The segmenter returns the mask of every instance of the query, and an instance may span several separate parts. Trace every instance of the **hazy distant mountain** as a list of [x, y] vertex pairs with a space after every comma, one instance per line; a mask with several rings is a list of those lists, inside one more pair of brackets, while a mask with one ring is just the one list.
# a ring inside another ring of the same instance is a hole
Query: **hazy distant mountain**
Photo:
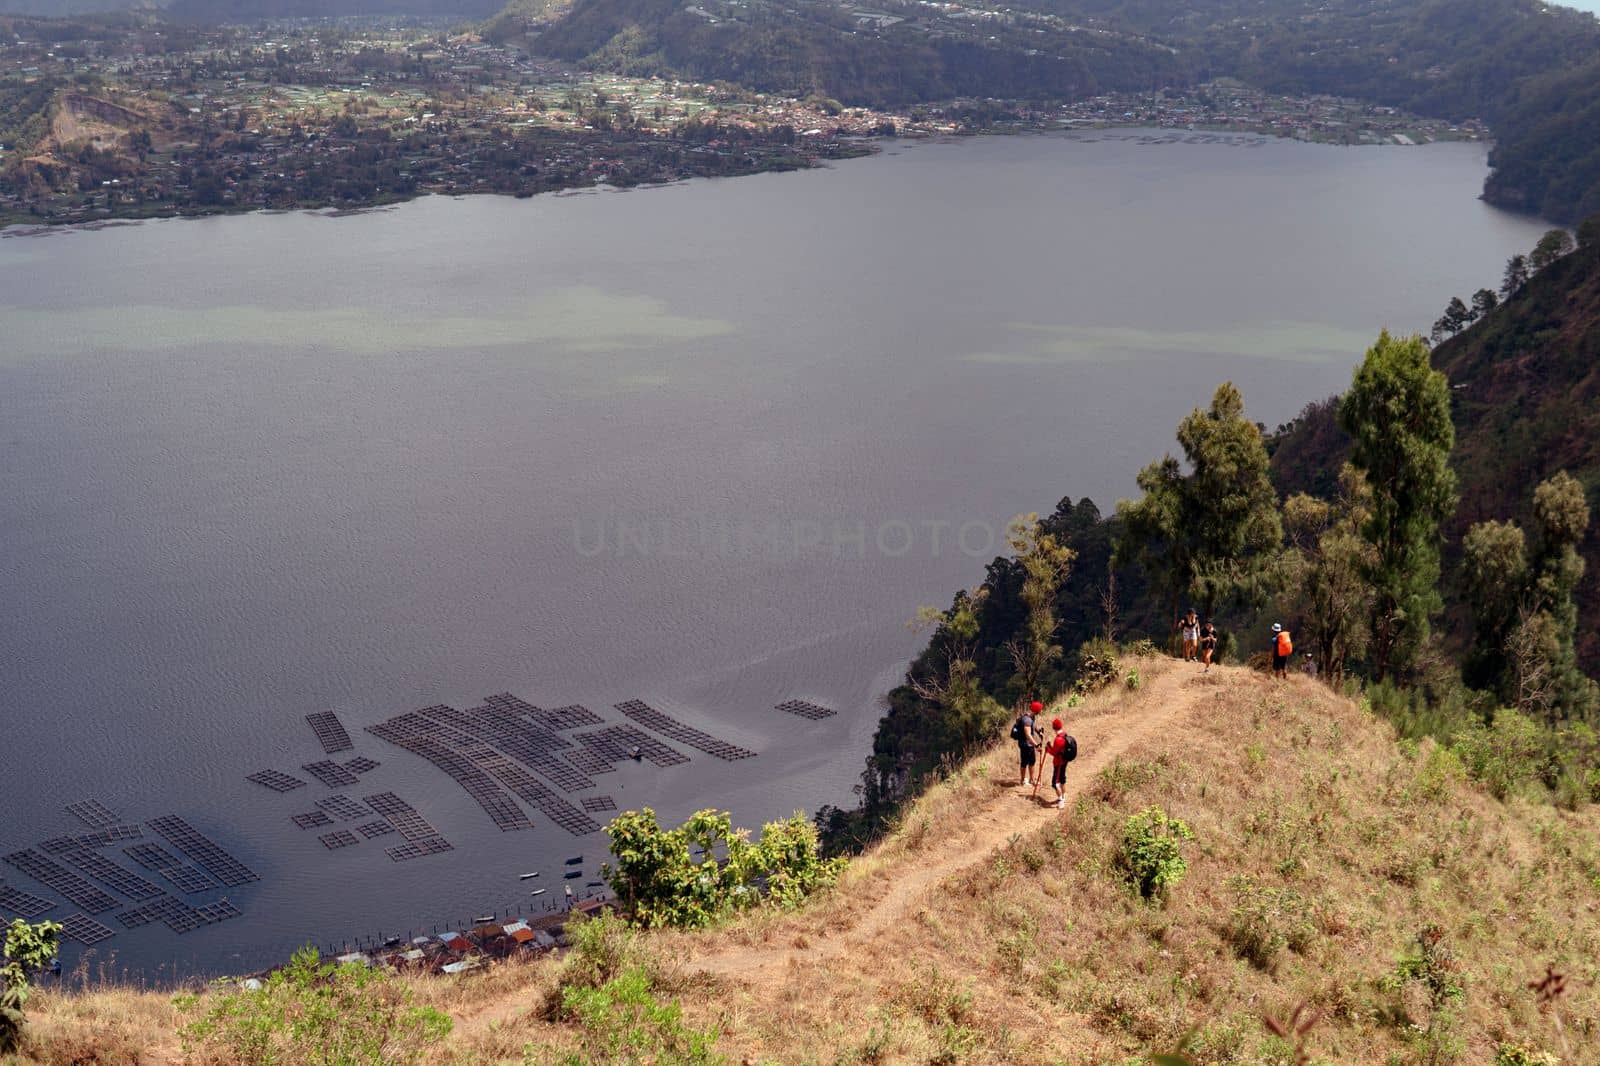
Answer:
[[123, 10], [164, 10], [174, 18], [200, 22], [247, 22], [264, 18], [372, 14], [411, 14], [481, 19], [494, 13], [504, 5], [494, 0], [175, 0], [10, 0], [0, 0], [0, 14], [18, 14], [50, 17]]
[[165, 9], [172, 18], [200, 22], [245, 22], [265, 18], [316, 17], [338, 15], [403, 14], [446, 16], [480, 19], [495, 13], [502, 5], [491, 0], [176, 0]]
[[49, 17], [56, 17], [124, 10], [157, 10], [166, 5], [164, 0], [0, 0], [0, 14], [14, 14]]

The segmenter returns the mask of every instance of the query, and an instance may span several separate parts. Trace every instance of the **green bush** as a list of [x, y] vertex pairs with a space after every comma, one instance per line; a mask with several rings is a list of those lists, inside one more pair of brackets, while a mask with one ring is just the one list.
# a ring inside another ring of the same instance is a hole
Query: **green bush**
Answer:
[[1146, 900], [1163, 898], [1171, 886], [1181, 879], [1188, 867], [1181, 852], [1181, 843], [1195, 839], [1193, 833], [1185, 823], [1169, 816], [1158, 807], [1153, 806], [1127, 818], [1116, 860], [1129, 883]]
[[1545, 762], [1545, 731], [1537, 722], [1514, 711], [1503, 709], [1496, 714], [1492, 725], [1473, 724], [1457, 731], [1453, 745], [1469, 776], [1486, 787], [1495, 798], [1503, 800], [1540, 774]]
[[1092, 639], [1084, 643], [1079, 649], [1078, 662], [1073, 688], [1074, 692], [1080, 695], [1089, 695], [1117, 682], [1120, 676], [1116, 645], [1101, 639]]
[[713, 1049], [719, 1034], [714, 1027], [703, 1030], [684, 1025], [681, 1005], [675, 1001], [662, 1002], [655, 994], [655, 981], [645, 968], [634, 964], [596, 987], [569, 986], [563, 989], [562, 1015], [581, 1026], [583, 1052], [566, 1057], [570, 1066], [609, 1063], [627, 1066], [648, 1061], [656, 1066], [709, 1066], [726, 1060]]
[[563, 990], [569, 986], [596, 988], [614, 979], [627, 969], [640, 967], [649, 968], [647, 954], [642, 948], [636, 931], [612, 912], [603, 912], [595, 917], [568, 925], [571, 949], [566, 956], [561, 982]]
[[677, 829], [662, 829], [652, 808], [621, 814], [606, 827], [616, 862], [602, 867], [621, 907], [635, 923], [648, 927], [703, 927], [732, 912], [755, 907], [763, 901], [790, 909], [817, 890], [831, 885], [847, 863], [843, 858], [822, 859], [817, 828], [798, 813], [786, 821], [766, 824], [759, 843], [750, 843], [747, 831], [733, 829], [729, 813], [699, 810]]
[[0, 976], [0, 1054], [15, 1049], [25, 1022], [24, 1008], [29, 995], [29, 974], [49, 964], [58, 954], [61, 925], [48, 921], [33, 926], [19, 918], [14, 919], [6, 931]]
[[336, 966], [322, 963], [316, 950], [308, 946], [294, 953], [288, 966], [272, 974], [259, 988], [241, 988], [209, 997], [181, 996], [177, 1001], [181, 1010], [193, 1011], [210, 1002], [202, 1017], [183, 1027], [180, 1033], [186, 1052], [209, 1051], [242, 1066], [384, 1066], [419, 1061], [430, 1045], [441, 1041], [453, 1027], [449, 1017], [431, 1008], [414, 1006], [410, 991], [381, 972], [357, 963]]
[[1315, 934], [1308, 901], [1295, 890], [1266, 887], [1247, 875], [1230, 878], [1228, 886], [1234, 895], [1234, 902], [1223, 935], [1240, 956], [1261, 970], [1270, 971], [1275, 968], [1277, 956], [1285, 947], [1300, 954], [1308, 947]]
[[1559, 1066], [1560, 1060], [1552, 1054], [1527, 1048], [1521, 1045], [1508, 1042], [1503, 1042], [1498, 1045], [1493, 1066]]

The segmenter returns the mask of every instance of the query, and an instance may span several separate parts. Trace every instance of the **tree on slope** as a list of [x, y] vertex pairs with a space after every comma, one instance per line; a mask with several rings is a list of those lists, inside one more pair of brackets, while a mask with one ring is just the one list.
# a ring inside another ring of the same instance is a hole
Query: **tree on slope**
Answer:
[[1363, 475], [1371, 491], [1371, 510], [1360, 532], [1375, 551], [1363, 570], [1375, 593], [1371, 620], [1373, 669], [1377, 681], [1409, 666], [1429, 634], [1429, 618], [1442, 607], [1437, 587], [1440, 565], [1441, 523], [1454, 511], [1456, 478], [1447, 461], [1454, 442], [1448, 380], [1430, 366], [1428, 347], [1421, 337], [1398, 339], [1384, 331], [1364, 358], [1339, 409], [1339, 424], [1352, 437], [1351, 462]]
[[1474, 646], [1468, 658], [1465, 679], [1473, 686], [1493, 690], [1503, 700], [1525, 712], [1560, 718], [1583, 718], [1591, 714], [1600, 702], [1593, 682], [1577, 667], [1574, 644], [1577, 622], [1574, 595], [1585, 565], [1577, 550], [1588, 531], [1590, 515], [1581, 483], [1563, 470], [1536, 487], [1533, 504], [1535, 535], [1531, 557], [1523, 530], [1513, 522], [1486, 521], [1475, 524], [1464, 539], [1463, 577], [1475, 620]]
[[1289, 543], [1279, 563], [1283, 615], [1301, 617], [1300, 629], [1317, 662], [1320, 677], [1337, 686], [1350, 664], [1364, 656], [1370, 640], [1369, 623], [1373, 594], [1364, 572], [1372, 562], [1373, 548], [1359, 532], [1369, 513], [1370, 493], [1361, 475], [1347, 462], [1341, 472], [1339, 496], [1331, 503], [1300, 492], [1284, 502], [1283, 516]]
[[1117, 508], [1124, 525], [1117, 548], [1118, 564], [1138, 560], [1168, 597], [1169, 617], [1176, 619], [1183, 595], [1193, 596], [1202, 614], [1212, 616], [1220, 604], [1239, 600], [1257, 593], [1265, 561], [1283, 540], [1276, 495], [1268, 475], [1268, 457], [1259, 427], [1245, 418], [1241, 393], [1230, 381], [1218, 387], [1208, 410], [1196, 409], [1181, 421], [1176, 432], [1190, 471], [1186, 476], [1177, 460], [1169, 455], [1141, 470], [1137, 482], [1146, 494], [1138, 501], [1120, 501]]
[[1587, 535], [1590, 514], [1581, 482], [1563, 470], [1535, 488], [1533, 509], [1537, 540], [1530, 568], [1531, 585], [1526, 606], [1529, 614], [1544, 615], [1549, 621], [1542, 626], [1549, 633], [1543, 652], [1549, 676], [1549, 692], [1546, 710], [1562, 718], [1585, 717], [1596, 708], [1595, 684], [1578, 669], [1575, 651], [1577, 620], [1575, 594], [1586, 566], [1577, 549]]
[[1023, 698], [1035, 698], [1046, 669], [1062, 655], [1062, 647], [1055, 642], [1059, 624], [1055, 610], [1056, 596], [1070, 574], [1077, 553], [1045, 529], [1036, 513], [1015, 518], [1008, 529], [1008, 542], [1024, 575], [1020, 595], [1028, 613], [1019, 631], [1006, 645], [1015, 667]]

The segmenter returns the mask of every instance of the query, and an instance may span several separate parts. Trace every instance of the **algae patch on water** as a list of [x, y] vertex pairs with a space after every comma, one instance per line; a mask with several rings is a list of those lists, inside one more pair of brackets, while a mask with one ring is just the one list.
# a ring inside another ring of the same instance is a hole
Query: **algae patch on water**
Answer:
[[735, 327], [724, 319], [675, 314], [661, 298], [608, 292], [588, 285], [550, 289], [491, 313], [429, 313], [421, 307], [367, 309], [342, 306], [281, 310], [248, 304], [189, 310], [148, 305], [12, 311], [0, 316], [8, 336], [7, 351], [12, 358], [114, 351], [154, 351], [182, 347], [309, 348], [362, 355], [398, 351], [467, 352], [505, 346], [534, 346], [577, 353], [603, 353], [728, 335]]
[[1269, 321], [1230, 328], [1190, 330], [1162, 330], [1133, 327], [1076, 326], [1032, 323], [1009, 323], [1006, 328], [1017, 344], [1010, 350], [975, 353], [966, 357], [966, 361], [991, 365], [1041, 365], [1163, 359], [1174, 355], [1227, 356], [1305, 363], [1347, 362], [1372, 341], [1369, 333], [1312, 322]]

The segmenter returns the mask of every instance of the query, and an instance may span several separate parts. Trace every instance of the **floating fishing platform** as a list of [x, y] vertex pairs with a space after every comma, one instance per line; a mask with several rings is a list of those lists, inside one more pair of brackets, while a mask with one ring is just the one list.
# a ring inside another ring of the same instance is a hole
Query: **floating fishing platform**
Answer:
[[210, 874], [224, 886], [234, 887], [259, 880], [259, 876], [195, 829], [181, 817], [170, 815], [149, 821], [147, 825]]
[[36, 918], [55, 908], [57, 904], [53, 901], [16, 888], [0, 885], [0, 910], [27, 919]]
[[65, 853], [63, 859], [121, 896], [136, 901], [151, 899], [165, 894], [162, 889], [127, 869], [99, 852], [77, 851]]
[[52, 889], [90, 914], [99, 914], [113, 909], [118, 905], [116, 900], [92, 885], [83, 878], [36, 851], [25, 849], [4, 855], [3, 860], [34, 880]]
[[331, 760], [321, 760], [313, 763], [303, 764], [302, 769], [318, 779], [321, 783], [330, 788], [339, 788], [357, 784], [358, 780], [357, 775], [345, 767]]
[[268, 769], [255, 772], [246, 776], [246, 780], [261, 785], [274, 791], [282, 793], [306, 786], [307, 782], [288, 774], [275, 770]]
[[632, 720], [673, 740], [724, 760], [733, 761], [757, 756], [755, 752], [719, 739], [687, 725], [652, 707], [641, 700], [633, 699], [615, 705], [616, 709]]
[[369, 817], [373, 812], [362, 804], [343, 794], [338, 794], [316, 801], [316, 806], [345, 821], [359, 820]]
[[345, 728], [336, 715], [331, 712], [317, 712], [304, 716], [325, 752], [329, 754], [352, 749], [353, 744]]
[[811, 720], [819, 720], [836, 715], [837, 711], [809, 701], [797, 699], [791, 699], [776, 705], [775, 709], [787, 713], [796, 715]]
[[105, 829], [120, 822], [120, 818], [97, 800], [89, 799], [68, 804], [65, 808], [67, 812], [93, 829]]
[[114, 931], [82, 913], [73, 913], [62, 919], [62, 935], [85, 946], [92, 946], [115, 935]]

